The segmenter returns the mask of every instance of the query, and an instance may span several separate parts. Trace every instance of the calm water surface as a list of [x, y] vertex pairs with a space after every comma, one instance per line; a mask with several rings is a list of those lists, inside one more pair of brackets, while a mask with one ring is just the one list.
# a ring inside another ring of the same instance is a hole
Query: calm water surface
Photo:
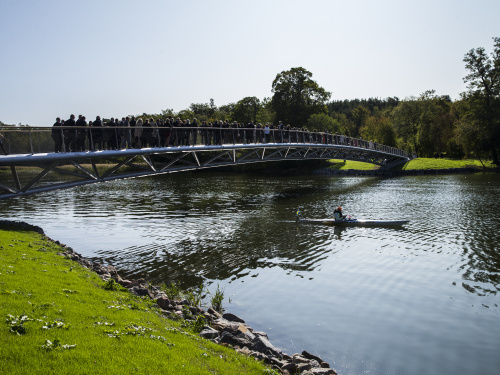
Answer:
[[[61, 241], [91, 259], [116, 265], [126, 277], [146, 276], [158, 283], [175, 280], [187, 287], [205, 283], [211, 291], [217, 284], [225, 288], [226, 309], [240, 316], [255, 329], [266, 331], [274, 344], [290, 354], [306, 349], [322, 357], [342, 374], [498, 374], [500, 370], [500, 250], [500, 176], [492, 174], [405, 177], [397, 178], [304, 176], [294, 177], [274, 177], [259, 175], [205, 174], [174, 174], [160, 177], [125, 180], [0, 202], [4, 218], [23, 220], [42, 227], [48, 236]], [[353, 217], [369, 219], [411, 219], [403, 229], [379, 228], [339, 228], [295, 223], [293, 215], [298, 208], [308, 217], [319, 218], [332, 217], [334, 208], [338, 203]]]

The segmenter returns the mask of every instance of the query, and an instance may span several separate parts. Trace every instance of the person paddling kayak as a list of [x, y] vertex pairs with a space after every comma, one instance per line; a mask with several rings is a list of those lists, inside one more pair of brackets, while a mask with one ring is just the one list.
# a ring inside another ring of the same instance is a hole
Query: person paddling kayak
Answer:
[[346, 215], [343, 215], [342, 211], [342, 207], [338, 206], [334, 211], [334, 217], [335, 221], [345, 221], [346, 219]]

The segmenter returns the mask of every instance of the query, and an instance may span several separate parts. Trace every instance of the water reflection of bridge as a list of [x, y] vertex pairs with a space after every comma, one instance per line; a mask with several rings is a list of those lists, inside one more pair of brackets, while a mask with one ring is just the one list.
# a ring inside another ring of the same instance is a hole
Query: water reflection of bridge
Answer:
[[[153, 147], [95, 150], [91, 131], [72, 129], [73, 132], [85, 132], [86, 136], [81, 151], [71, 152], [51, 152], [54, 148], [54, 143], [50, 136], [51, 128], [5, 128], [0, 130], [4, 136], [4, 147], [13, 153], [0, 157], [0, 199], [4, 199], [77, 186], [128, 178], [140, 177], [168, 173], [243, 164], [286, 160], [337, 159], [360, 161], [375, 164], [387, 169], [403, 163], [409, 160], [408, 155], [402, 150], [359, 139], [325, 133], [271, 130], [267, 134], [261, 128], [262, 136], [258, 135], [246, 136], [255, 129], [210, 129], [211, 132], [219, 132], [217, 144], [207, 143], [202, 129], [185, 128], [174, 128], [172, 133], [181, 132], [190, 134], [188, 145], [178, 144], [172, 141], [164, 147]], [[124, 129], [113, 129], [116, 133]]]

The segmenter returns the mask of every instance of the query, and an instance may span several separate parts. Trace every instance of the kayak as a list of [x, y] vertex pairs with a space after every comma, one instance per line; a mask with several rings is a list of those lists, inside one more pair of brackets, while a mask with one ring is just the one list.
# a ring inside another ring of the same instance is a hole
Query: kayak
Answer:
[[409, 223], [409, 220], [364, 220], [352, 219], [340, 221], [336, 221], [335, 219], [313, 219], [301, 218], [296, 221], [301, 223], [320, 224], [340, 226], [401, 226], [405, 224]]

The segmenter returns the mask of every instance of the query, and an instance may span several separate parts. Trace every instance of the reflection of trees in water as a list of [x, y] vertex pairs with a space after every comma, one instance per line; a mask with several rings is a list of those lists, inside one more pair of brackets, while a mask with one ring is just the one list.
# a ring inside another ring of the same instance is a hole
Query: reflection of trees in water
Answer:
[[[468, 252], [468, 261], [460, 267], [465, 272], [461, 275], [463, 280], [462, 285], [469, 292], [474, 293], [480, 296], [495, 295], [500, 291], [500, 248], [498, 248], [499, 241], [490, 238], [486, 244], [481, 241], [475, 243], [473, 250]], [[471, 284], [472, 283], [481, 283], [479, 284]]]
[[[199, 178], [194, 174], [186, 174], [173, 179], [154, 178], [141, 184], [143, 192], [149, 192], [146, 196], [123, 203], [136, 213], [142, 211], [147, 218], [165, 212], [166, 225], [182, 232], [182, 239], [172, 244], [154, 244], [126, 249], [120, 254], [103, 254], [101, 259], [110, 264], [118, 264], [124, 269], [123, 274], [129, 278], [148, 277], [156, 283], [177, 281], [184, 287], [198, 286], [204, 280], [236, 280], [247, 276], [257, 269], [278, 267], [291, 272], [308, 272], [315, 269], [331, 252], [327, 244], [341, 237], [341, 228], [315, 227], [294, 223], [294, 208], [290, 212], [289, 221], [283, 222], [283, 210], [295, 205], [310, 206], [331, 196], [332, 191], [345, 192], [378, 180], [374, 178], [346, 180], [332, 186], [331, 180], [323, 177], [305, 176], [298, 181], [296, 177], [283, 177], [277, 185], [269, 184], [268, 176], [242, 175], [223, 175]], [[155, 195], [154, 191], [162, 191], [162, 196]]]
[[[327, 256], [329, 251], [323, 246], [318, 246], [312, 250], [307, 241], [298, 241], [300, 234], [289, 235], [296, 224], [292, 223], [286, 223], [286, 227], [281, 231], [276, 228], [269, 228], [253, 227], [252, 232], [238, 230], [229, 238], [213, 238], [203, 237], [197, 240], [184, 240], [169, 248], [164, 248], [161, 255], [157, 255], [151, 262], [146, 262], [147, 269], [141, 268], [140, 273], [142, 275], [145, 270], [156, 283], [178, 281], [185, 287], [196, 286], [205, 279], [219, 280], [238, 279], [246, 276], [253, 270], [264, 268], [281, 267], [281, 269], [306, 272], [313, 270]], [[330, 235], [326, 234], [323, 239], [316, 238], [320, 241], [328, 240]]]
[[[121, 255], [114, 254], [110, 256], [103, 254], [104, 261], [111, 264], [120, 264], [124, 271], [124, 275], [131, 278], [147, 276], [157, 283], [179, 282], [184, 287], [198, 286], [204, 279], [219, 280], [234, 280], [245, 277], [257, 269], [279, 267], [285, 270], [297, 272], [307, 272], [316, 268], [331, 253], [327, 245], [340, 233], [328, 227], [318, 228], [295, 223], [293, 217], [294, 212], [290, 212], [290, 221], [283, 221], [281, 212], [284, 199], [297, 199], [295, 193], [288, 198], [281, 196], [277, 199], [267, 191], [267, 195], [259, 195], [243, 196], [231, 202], [231, 209], [239, 213], [234, 219], [210, 217], [200, 223], [197, 215], [201, 212], [214, 210], [214, 206], [219, 204], [219, 198], [209, 203], [205, 200], [197, 201], [195, 219], [185, 228], [186, 236], [179, 241], [169, 245], [147, 245], [139, 248], [135, 247], [124, 250]], [[175, 206], [183, 206], [183, 200], [179, 199]], [[197, 224], [201, 229], [195, 231]], [[168, 214], [174, 214], [178, 211], [172, 211]]]

